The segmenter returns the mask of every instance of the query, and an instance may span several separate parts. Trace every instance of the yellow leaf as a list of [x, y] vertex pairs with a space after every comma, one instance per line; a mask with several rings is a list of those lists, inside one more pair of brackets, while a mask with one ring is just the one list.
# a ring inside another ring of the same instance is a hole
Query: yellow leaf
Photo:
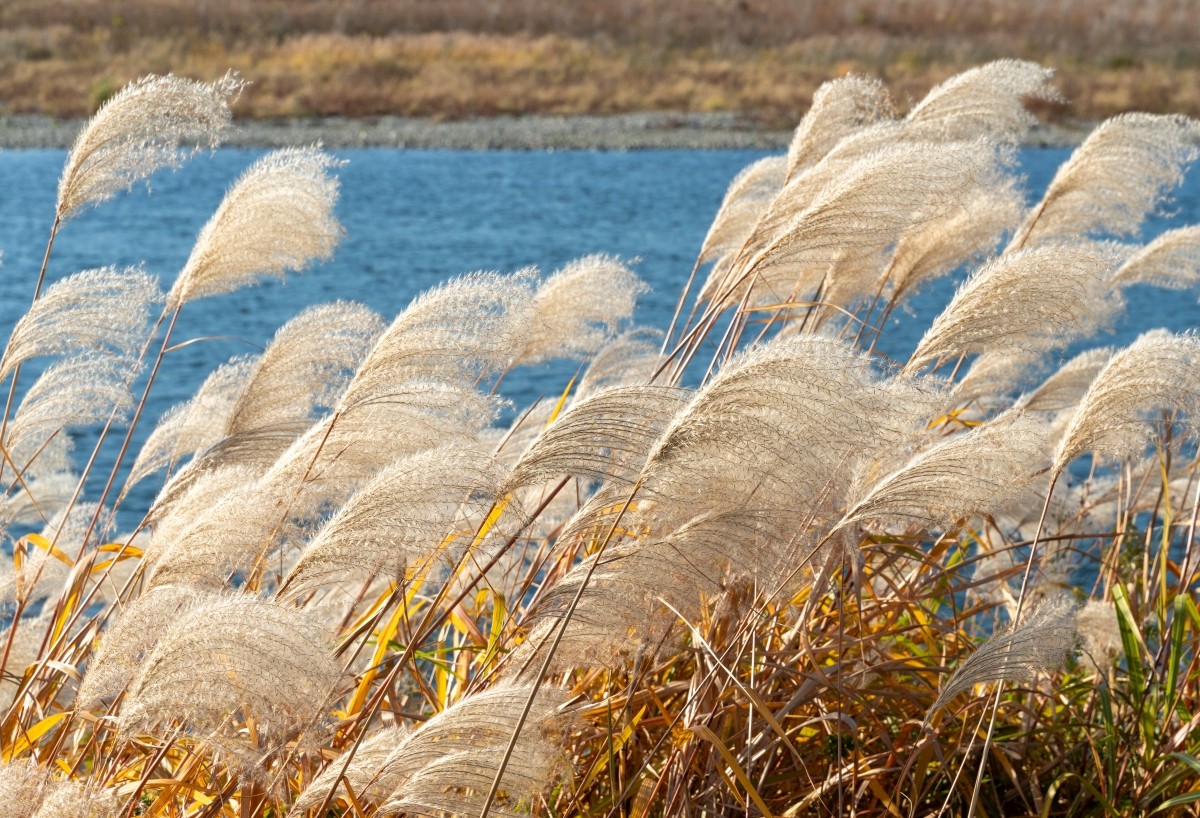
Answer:
[[3, 757], [6, 762], [10, 762], [30, 748], [34, 743], [53, 728], [68, 715], [70, 711], [64, 711], [47, 717], [23, 732], [14, 744], [4, 752]]
[[553, 424], [563, 409], [566, 400], [577, 378], [573, 376], [564, 390], [546, 423], [546, 428]]
[[732, 771], [734, 776], [746, 791], [750, 798], [766, 818], [773, 818], [772, 814], [738, 762], [730, 751], [708, 727], [699, 724], [686, 727], [689, 731], [710, 743], [720, 754]]
[[587, 790], [601, 770], [606, 769], [609, 759], [615, 756], [621, 751], [632, 735], [637, 725], [645, 713], [647, 706], [643, 706], [631, 720], [611, 742], [605, 754], [597, 759], [578, 791], [582, 792]]
[[46, 551], [68, 566], [73, 567], [74, 563], [65, 553], [46, 538], [36, 533], [28, 533], [21, 539], [41, 549]]

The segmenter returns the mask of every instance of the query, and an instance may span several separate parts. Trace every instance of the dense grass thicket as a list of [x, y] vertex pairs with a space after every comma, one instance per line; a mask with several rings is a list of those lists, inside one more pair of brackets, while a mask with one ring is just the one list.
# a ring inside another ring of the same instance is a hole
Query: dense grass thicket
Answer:
[[[217, 366], [193, 398], [155, 419], [143, 413], [149, 391], [171, 375], [173, 326], [190, 302], [299, 270], [336, 250], [337, 160], [313, 147], [268, 153], [233, 184], [173, 282], [131, 268], [54, 274], [54, 237], [77, 215], [218, 139], [243, 82], [233, 73], [212, 84], [154, 76], [125, 87], [94, 116], [68, 156], [31, 305], [0, 355], [8, 399], [0, 429], [2, 516], [12, 553], [1, 566], [0, 802], [6, 815], [66, 818], [269, 816], [997, 816], [1184, 815], [1200, 801], [1200, 613], [1194, 600], [1200, 485], [1194, 424], [1200, 410], [1200, 339], [1149, 328], [1126, 348], [1095, 345], [1135, 284], [1191, 299], [1200, 285], [1200, 227], [1180, 226], [1143, 245], [1130, 242], [1200, 152], [1200, 123], [1180, 116], [1127, 113], [1102, 122], [1059, 170], [1041, 201], [1027, 208], [1011, 155], [1032, 122], [1024, 102], [1057, 98], [1048, 69], [1007, 59], [980, 66], [935, 87], [902, 118], [882, 82], [852, 75], [821, 85], [786, 154], [756, 161], [730, 182], [668, 328], [629, 324], [643, 284], [621, 259], [589, 255], [555, 272], [473, 273], [449, 279], [391, 318], [348, 300], [305, 309], [262, 352]], [[966, 279], [907, 361], [888, 361], [874, 349], [916, 290], [959, 269]], [[579, 361], [579, 374], [502, 426], [496, 389], [510, 370], [557, 357]], [[116, 513], [144, 480], [160, 488], [135, 530], [115, 530]], [[73, 431], [100, 427], [94, 451], [72, 450]], [[116, 454], [112, 474], [91, 474], [101, 451]], [[137, 424], [155, 425], [140, 452], [129, 445]]]

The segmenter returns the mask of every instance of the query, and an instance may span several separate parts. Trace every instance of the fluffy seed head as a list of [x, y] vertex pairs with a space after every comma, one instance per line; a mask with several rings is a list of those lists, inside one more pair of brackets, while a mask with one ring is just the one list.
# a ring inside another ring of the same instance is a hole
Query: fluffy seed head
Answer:
[[507, 487], [529, 486], [568, 475], [596, 479], [615, 479], [631, 483], [643, 465], [650, 449], [674, 414], [682, 408], [690, 397], [689, 390], [653, 385], [613, 387], [574, 404], [538, 436], [514, 467]]
[[1179, 410], [1193, 420], [1200, 416], [1200, 339], [1156, 331], [1144, 334], [1128, 347], [1115, 353], [1092, 382], [1067, 426], [1054, 457], [1054, 473], [1060, 473], [1076, 457], [1090, 450], [1103, 457], [1119, 458], [1136, 453], [1149, 442], [1153, 429], [1149, 419], [1156, 410]]
[[534, 270], [525, 270], [510, 276], [481, 272], [457, 277], [415, 298], [384, 332], [363, 361], [340, 402], [339, 410], [385, 398], [392, 384], [419, 378], [444, 380], [472, 387], [483, 377], [505, 368], [524, 345], [533, 313]]
[[55, 784], [31, 818], [108, 818], [119, 813], [119, 809], [124, 800], [115, 790], [96, 787], [86, 787], [73, 781], [63, 781]]
[[1144, 284], [1176, 290], [1194, 287], [1200, 282], [1200, 224], [1166, 231], [1134, 253], [1113, 273], [1111, 280], [1116, 285]]
[[33, 457], [37, 449], [53, 435], [105, 421], [113, 414], [119, 420], [133, 409], [133, 399], [130, 389], [132, 362], [107, 356], [81, 356], [67, 359], [47, 369], [30, 388], [9, 425], [5, 441], [7, 452], [14, 462], [23, 464]]
[[208, 223], [202, 228], [190, 256], [167, 297], [167, 306], [174, 310], [191, 300], [235, 290], [267, 276], [283, 277], [286, 271], [299, 271], [314, 260], [329, 259], [343, 232], [332, 211], [338, 195], [338, 182], [329, 172], [341, 163], [317, 148], [289, 148], [272, 152], [255, 162], [232, 186]]
[[725, 254], [739, 249], [765, 208], [781, 189], [786, 171], [786, 157], [770, 156], [754, 162], [742, 169], [730, 183], [698, 254], [697, 265], [716, 259]]
[[591, 255], [569, 263], [539, 286], [534, 296], [532, 320], [524, 348], [518, 355], [515, 363], [532, 364], [555, 358], [585, 358], [602, 346], [633, 313], [637, 297], [649, 288], [622, 262], [607, 255]]
[[919, 453], [903, 466], [872, 485], [847, 513], [840, 526], [874, 520], [898, 520], [906, 523], [917, 522], [939, 528], [946, 527], [967, 516], [992, 513], [1003, 509], [1018, 499], [1047, 465], [1050, 436], [1046, 423], [1039, 419], [1018, 413], [1007, 413], [968, 431], [954, 435]]
[[148, 76], [132, 82], [111, 98], [98, 110], [77, 138], [68, 156], [59, 184], [56, 217], [65, 222], [85, 207], [99, 203], [145, 178], [163, 166], [178, 166], [186, 156], [183, 147], [188, 144], [215, 147], [220, 133], [230, 122], [229, 104], [241, 93], [244, 83], [236, 73], [230, 72], [217, 82], [205, 83], [168, 76]]
[[1115, 352], [1114, 347], [1100, 347], [1084, 351], [1066, 362], [1039, 386], [1018, 401], [1018, 406], [1028, 411], [1057, 412], [1072, 408], [1077, 405], [1098, 374], [1107, 364]]
[[883, 83], [877, 79], [852, 74], [823, 83], [814, 94], [811, 107], [795, 130], [787, 154], [787, 178], [790, 179], [825, 156], [833, 146], [845, 136], [863, 127], [894, 116], [894, 108], [890, 95]]
[[1024, 350], [1043, 351], [1062, 346], [1074, 338], [1087, 337], [1108, 324], [1123, 304], [1120, 294], [1107, 283], [1108, 274], [1119, 262], [1119, 256], [1107, 245], [1085, 244], [1081, 245], [1057, 244], [1007, 252], [982, 267], [961, 285], [951, 302], [930, 326], [904, 369], [910, 373], [939, 358], [974, 353]]
[[1076, 636], [1074, 621], [1077, 611], [1076, 604], [1064, 595], [1044, 601], [1016, 627], [992, 637], [965, 660], [946, 682], [927, 714], [926, 721], [955, 697], [981, 682], [1028, 680], [1037, 672], [1053, 670], [1060, 666], [1066, 655], [1075, 646]]
[[949, 141], [969, 139], [985, 136], [997, 142], [1014, 143], [1020, 140], [1036, 120], [1023, 106], [1027, 98], [1058, 102], [1062, 98], [1050, 83], [1054, 71], [1032, 62], [1012, 59], [1001, 59], [957, 74], [934, 88], [910, 112], [905, 122], [911, 138], [939, 138]]
[[18, 760], [0, 763], [0, 799], [13, 816], [31, 816], [42, 803], [47, 793], [54, 788], [54, 783], [50, 781], [48, 770], [38, 766], [32, 758], [23, 758]]
[[256, 366], [256, 360], [248, 357], [237, 357], [222, 365], [211, 373], [191, 399], [172, 407], [164, 413], [140, 450], [128, 477], [123, 494], [147, 476], [155, 471], [212, 445], [222, 438], [233, 407]]
[[[169, 622], [130, 685], [117, 720], [123, 736], [148, 731], [167, 721], [231, 755], [231, 765], [253, 773], [252, 767], [288, 740], [313, 740], [326, 729], [326, 710], [340, 675], [322, 631], [302, 613], [273, 602], [245, 595], [228, 595], [199, 604]], [[238, 728], [247, 717], [255, 721], [254, 739]]]
[[639, 328], [625, 333], [603, 348], [593, 356], [576, 389], [576, 401], [610, 387], [642, 384], [649, 383], [663, 361], [660, 351], [663, 339], [661, 331]]
[[78, 273], [58, 281], [47, 289], [15, 326], [0, 363], [0, 378], [6, 376], [13, 368], [34, 357], [103, 353], [120, 357], [131, 356], [145, 340], [146, 328], [151, 305], [163, 300], [156, 279], [135, 267], [119, 271], [111, 266]]
[[[477, 525], [500, 498], [497, 492], [507, 473], [491, 455], [467, 449], [440, 447], [402, 459], [379, 473], [323, 525], [308, 545], [284, 584], [288, 596], [299, 596], [325, 584], [382, 573], [393, 579], [402, 578], [408, 566], [425, 563], [438, 554], [450, 558], [471, 544]], [[506, 538], [521, 526], [519, 511], [506, 502], [504, 518], [493, 527], [492, 535]]]
[[1196, 158], [1200, 132], [1200, 123], [1182, 116], [1127, 113], [1106, 120], [1093, 131], [1055, 175], [1041, 201], [1031, 212], [1010, 245], [1013, 249], [1059, 238], [1063, 239], [1090, 234], [1133, 235], [1138, 231], [1146, 215], [1165, 192], [1179, 184], [1185, 167]]
[[748, 280], [752, 275], [766, 298], [783, 301], [791, 291], [810, 292], [826, 277], [835, 278], [843, 268], [882, 268], [883, 255], [905, 232], [922, 223], [933, 221], [960, 207], [979, 190], [995, 183], [1000, 176], [1000, 155], [987, 143], [955, 143], [939, 144], [902, 142], [862, 158], [818, 193], [808, 206], [783, 226], [753, 257], [747, 257], [737, 274]]
[[312, 422], [314, 412], [330, 408], [338, 401], [352, 374], [383, 331], [383, 323], [378, 314], [363, 305], [350, 302], [335, 302], [310, 307], [281, 327], [258, 361], [231, 410], [224, 434], [231, 435], [299, 422]]

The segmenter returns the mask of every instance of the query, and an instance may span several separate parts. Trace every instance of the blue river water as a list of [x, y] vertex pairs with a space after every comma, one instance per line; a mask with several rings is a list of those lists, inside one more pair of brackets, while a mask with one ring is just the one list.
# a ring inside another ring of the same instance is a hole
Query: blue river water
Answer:
[[[161, 412], [190, 395], [210, 370], [234, 354], [257, 351], [280, 325], [307, 305], [340, 298], [363, 301], [389, 320], [419, 292], [454, 275], [479, 269], [511, 271], [534, 264], [547, 273], [581, 255], [602, 252], [637, 260], [634, 268], [652, 288], [635, 315], [638, 324], [664, 328], [728, 182], [738, 170], [764, 154], [746, 151], [547, 152], [467, 152], [372, 149], [340, 151], [342, 193], [337, 212], [347, 232], [333, 259], [287, 279], [188, 304], [175, 331], [175, 340], [202, 339], [169, 353], [134, 445], [140, 444]], [[165, 290], [187, 258], [196, 235], [229, 186], [260, 153], [243, 149], [200, 154], [178, 171], [159, 173], [150, 182], [82, 214], [62, 228], [49, 266], [48, 281], [97, 266], [141, 264], [162, 279]], [[0, 151], [0, 252], [0, 338], [5, 338], [29, 302], [52, 216], [57, 182], [65, 157], [63, 150]], [[1191, 329], [1200, 326], [1200, 310], [1194, 293], [1168, 293], [1147, 289], [1130, 292], [1128, 311], [1102, 343], [1127, 342], [1147, 328]], [[902, 360], [953, 292], [953, 280], [923, 292], [886, 332], [881, 350]], [[559, 395], [577, 364], [556, 361], [540, 368], [520, 370], [505, 378], [502, 391], [518, 407], [541, 395]], [[1200, 221], [1200, 173], [1193, 172], [1165, 209], [1147, 221], [1143, 241], [1167, 228]], [[1018, 157], [1030, 200], [1037, 198], [1069, 150], [1026, 149]], [[133, 521], [149, 502], [153, 479], [128, 501]], [[85, 432], [78, 436], [77, 459], [85, 458], [95, 438]]]

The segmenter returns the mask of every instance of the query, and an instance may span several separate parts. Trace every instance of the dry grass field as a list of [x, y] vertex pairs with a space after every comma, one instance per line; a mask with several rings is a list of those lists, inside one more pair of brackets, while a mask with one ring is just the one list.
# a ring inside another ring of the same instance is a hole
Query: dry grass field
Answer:
[[1003, 0], [927, 0], [836, 2], [825, 0], [698, 0], [685, 4], [663, 0], [552, 2], [548, 0], [396, 0], [266, 0], [251, 4], [225, 0], [127, 0], [118, 4], [104, 0], [9, 0], [0, 9], [0, 111], [84, 116], [129, 80], [149, 72], [216, 78], [233, 66], [252, 83], [236, 108], [241, 117], [403, 114], [447, 118], [504, 113], [612, 113], [644, 110], [749, 111], [774, 126], [791, 127], [823, 80], [853, 71], [884, 78], [902, 106], [957, 71], [1000, 56], [1033, 59], [1057, 70], [1057, 83], [1071, 105], [1043, 104], [1043, 115], [1099, 119], [1126, 109], [1200, 114], [1200, 22], [1188, 0], [1117, 3], [1101, 0], [1010, 2]]

